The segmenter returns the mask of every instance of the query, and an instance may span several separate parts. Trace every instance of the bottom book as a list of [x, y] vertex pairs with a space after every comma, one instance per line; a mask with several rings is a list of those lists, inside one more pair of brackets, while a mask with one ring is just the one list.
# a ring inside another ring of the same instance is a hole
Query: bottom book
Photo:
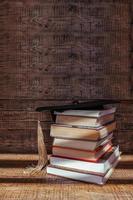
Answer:
[[112, 165], [116, 159], [120, 156], [119, 146], [114, 146], [111, 150], [106, 153], [98, 162], [92, 162], [76, 160], [72, 159], [68, 159], [60, 157], [55, 157], [54, 155], [50, 157], [50, 164], [60, 168], [64, 167], [67, 168], [80, 171], [86, 171], [91, 174], [97, 174], [104, 175], [112, 166]]
[[105, 184], [107, 180], [108, 180], [117, 164], [120, 159], [120, 156], [119, 158], [115, 160], [113, 164], [111, 169], [109, 169], [107, 173], [104, 176], [91, 174], [84, 171], [77, 171], [71, 170], [68, 168], [63, 168], [52, 165], [49, 165], [47, 168], [47, 173], [50, 174], [59, 176], [72, 179], [74, 180], [85, 181], [83, 182], [93, 183], [101, 185]]

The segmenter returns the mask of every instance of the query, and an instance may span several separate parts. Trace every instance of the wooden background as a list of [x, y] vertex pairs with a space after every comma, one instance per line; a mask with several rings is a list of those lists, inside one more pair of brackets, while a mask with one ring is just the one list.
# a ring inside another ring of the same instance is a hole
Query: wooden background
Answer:
[[119, 143], [122, 151], [128, 153], [133, 152], [133, 56], [133, 5], [132, 0], [44, 0], [1, 0], [0, 3], [0, 153], [12, 152], [13, 153], [32, 153], [37, 151], [36, 137], [37, 119], [41, 120], [41, 123], [46, 134], [45, 139], [49, 153], [50, 152], [52, 141], [49, 136], [49, 130], [52, 120], [49, 113], [36, 113], [35, 110], [37, 106], [56, 105], [60, 105], [73, 102], [75, 100], [84, 101], [92, 99], [118, 99], [122, 102], [119, 104], [116, 118], [117, 122], [117, 130], [115, 133], [115, 142]]

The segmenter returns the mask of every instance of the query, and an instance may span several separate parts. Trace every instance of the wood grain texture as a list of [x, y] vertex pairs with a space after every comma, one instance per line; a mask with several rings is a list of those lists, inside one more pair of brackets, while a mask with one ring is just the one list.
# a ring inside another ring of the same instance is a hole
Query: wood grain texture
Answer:
[[18, 120], [33, 121], [38, 121], [36, 120], [47, 122], [52, 122], [52, 117], [50, 111], [46, 111], [41, 113], [39, 112], [31, 111], [33, 112], [24, 111], [18, 112], [20, 111], [1, 111], [0, 114], [0, 121], [7, 121], [7, 122], [11, 120], [12, 121]]
[[[49, 98], [46, 102], [46, 100], [38, 99], [39, 100], [31, 99], [6, 99], [0, 100], [0, 111], [4, 112], [3, 111], [3, 110], [8, 112], [12, 111], [13, 112], [17, 111], [18, 112], [22, 111], [25, 112], [25, 111], [28, 112], [35, 112], [36, 108], [38, 107], [45, 106], [43, 105], [48, 106], [53, 106], [58, 105], [56, 106], [63, 105], [73, 104], [74, 101], [79, 99], [75, 98], [70, 99], [72, 100], [66, 100], [64, 97], [63, 99], [59, 101], [60, 100], [51, 100]], [[83, 100], [79, 100], [79, 102], [81, 102], [85, 101], [85, 99]]]
[[25, 176], [23, 172], [26, 166], [36, 162], [38, 158], [37, 155], [19, 155], [13, 154], [15, 155], [7, 154], [3, 155], [0, 155], [0, 163], [2, 163], [0, 170], [0, 198], [3, 200], [17, 200], [17, 199], [21, 200], [25, 199], [26, 200], [33, 199], [44, 200], [42, 199], [49, 200], [72, 200], [70, 199], [77, 200], [84, 200], [82, 199], [91, 200], [98, 200], [105, 199], [118, 200], [120, 199], [125, 200], [129, 199], [129, 200], [133, 198], [133, 169], [132, 171], [133, 163], [133, 155], [122, 155], [122, 158], [114, 172], [109, 180], [103, 187], [92, 184], [75, 181], [55, 176], [49, 175], [46, 176], [38, 174], [36, 177], [29, 177]]
[[4, 0], [0, 2], [0, 105], [0, 152], [36, 152], [36, 124], [37, 120], [41, 121], [44, 131], [46, 131], [46, 141], [47, 147], [50, 152], [52, 141], [49, 135], [49, 130], [52, 119], [49, 113], [35, 113], [35, 109], [40, 106], [44, 106], [70, 104], [75, 100], [79, 100], [79, 102], [86, 101], [93, 99], [113, 99], [130, 100], [125, 103], [121, 102], [118, 108], [116, 119], [117, 121], [117, 131], [115, 134], [115, 141], [120, 144], [121, 151], [132, 152], [132, 131], [133, 127], [132, 122], [132, 114], [133, 90], [133, 83], [132, 56], [130, 55], [132, 50], [133, 36], [131, 25], [132, 19], [133, 4], [131, 0], [97, 0], [93, 1], [55, 0], [47, 0], [43, 1], [39, 0]]
[[[131, 99], [131, 94], [129, 78], [130, 73], [129, 66], [129, 32], [130, 28], [129, 23], [130, 19], [129, 14], [129, 2], [119, 1], [110, 1], [108, 4], [105, 0], [99, 5], [98, 1], [94, 3], [85, 1], [72, 2], [60, 1], [56, 2], [50, 1], [41, 2], [36, 0], [25, 2], [17, 0], [12, 5], [9, 0], [0, 4], [2, 12], [1, 20], [2, 26], [1, 36], [2, 40], [0, 54], [2, 55], [1, 60], [1, 75], [0, 82], [1, 98], [6, 99], [16, 98], [55, 99], [78, 97], [78, 99], [83, 98], [120, 98]], [[106, 77], [105, 74], [116, 76], [112, 82], [112, 78]], [[92, 77], [93, 81], [88, 81], [93, 73], [97, 74]], [[85, 75], [87, 75], [87, 80], [81, 82]], [[108, 91], [108, 85], [110, 85], [112, 90]], [[76, 89], [82, 84], [80, 91]], [[101, 42], [98, 47], [96, 41]], [[86, 43], [85, 39], [88, 39], [88, 43]], [[99, 84], [101, 89], [97, 88]], [[10, 68], [13, 69], [11, 74]], [[118, 90], [118, 88], [124, 88]]]
[[[9, 127], [11, 128], [0, 129], [0, 152], [3, 153], [18, 153], [16, 152], [25, 153], [33, 153], [37, 152], [37, 123], [38, 122], [34, 121], [34, 127], [36, 124], [36, 127], [32, 128], [26, 127], [20, 128], [18, 129], [17, 125], [13, 128]], [[44, 129], [43, 127], [44, 139], [45, 140], [48, 152], [50, 153], [52, 148], [52, 143], [53, 139], [50, 136], [50, 125], [45, 124]], [[19, 124], [18, 120], [17, 122], [16, 120], [16, 125], [18, 121], [18, 125]], [[43, 124], [42, 122], [41, 124]]]

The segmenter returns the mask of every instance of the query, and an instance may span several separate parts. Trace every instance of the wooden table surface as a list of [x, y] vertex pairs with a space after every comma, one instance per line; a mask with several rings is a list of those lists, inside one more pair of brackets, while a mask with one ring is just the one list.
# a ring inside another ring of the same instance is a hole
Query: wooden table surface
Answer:
[[109, 200], [117, 200], [115, 199], [123, 200], [127, 199], [128, 200], [133, 199], [133, 155], [122, 155], [122, 158], [110, 179], [104, 186], [102, 186], [80, 182], [67, 179], [50, 175], [46, 175], [39, 174], [33, 177], [29, 177], [28, 175], [24, 174], [25, 167], [34, 163], [35, 163], [38, 157], [37, 155], [17, 155], [1, 154], [0, 157], [0, 200], [96, 200], [103, 200], [109, 198]]

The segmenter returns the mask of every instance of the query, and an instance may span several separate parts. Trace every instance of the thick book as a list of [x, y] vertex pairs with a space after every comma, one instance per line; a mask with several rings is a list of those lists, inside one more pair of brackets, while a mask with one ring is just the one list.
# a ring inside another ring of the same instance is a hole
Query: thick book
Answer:
[[100, 175], [97, 174], [97, 175], [92, 174], [85, 171], [80, 171], [72, 170], [68, 168], [63, 168], [52, 165], [49, 165], [47, 168], [47, 173], [50, 174], [63, 177], [68, 178], [75, 180], [83, 181], [84, 182], [93, 183], [101, 185], [105, 184], [106, 182], [109, 178], [114, 170], [114, 169], [118, 163], [118, 162], [120, 158], [116, 159], [112, 166], [113, 167], [109, 170], [107, 172], [104, 176]]
[[93, 151], [99, 147], [100, 146], [102, 146], [110, 141], [111, 141], [111, 140], [113, 137], [113, 133], [110, 133], [108, 136], [102, 139], [96, 141], [80, 140], [66, 139], [58, 138], [54, 138], [53, 145], [53, 146], [66, 147], [78, 149], [88, 150]]
[[116, 122], [112, 122], [112, 123], [105, 125], [107, 126], [103, 126], [96, 128], [91, 128], [93, 127], [85, 128], [73, 127], [69, 126], [59, 125], [55, 124], [51, 125], [50, 135], [53, 137], [62, 138], [76, 139], [87, 140], [97, 140], [101, 139], [105, 137], [110, 133], [114, 131], [116, 127]]
[[111, 108], [106, 107], [105, 109], [97, 110], [92, 109], [94, 110], [67, 110], [60, 112], [56, 112], [55, 110], [54, 114], [62, 115], [75, 116], [94, 117], [101, 117], [107, 115], [112, 114], [116, 112], [116, 107], [109, 107]]
[[115, 117], [114, 119], [114, 114], [105, 115], [100, 117], [92, 117], [76, 116], [66, 115], [62, 115], [58, 114], [56, 117], [56, 123], [59, 124], [63, 124], [80, 127], [82, 126], [89, 127], [99, 127], [103, 125], [108, 124], [110, 122], [114, 121]]
[[89, 161], [93, 162], [97, 162], [105, 153], [109, 151], [112, 147], [111, 143], [107, 143], [107, 144], [103, 146], [98, 148], [98, 149], [94, 151], [82, 150], [80, 148], [80, 150], [72, 148], [62, 147], [53, 146], [52, 151], [54, 156], [67, 158], [71, 158], [77, 160]]
[[119, 147], [117, 146], [118, 147], [113, 147], [112, 150], [108, 151], [99, 161], [95, 163], [96, 162], [91, 162], [83, 161], [72, 159], [57, 157], [56, 158], [53, 154], [50, 158], [50, 164], [59, 167], [63, 167], [70, 168], [78, 170], [85, 170], [93, 174], [101, 174], [101, 175], [106, 173], [111, 167], [112, 169], [113, 162], [120, 156]]

